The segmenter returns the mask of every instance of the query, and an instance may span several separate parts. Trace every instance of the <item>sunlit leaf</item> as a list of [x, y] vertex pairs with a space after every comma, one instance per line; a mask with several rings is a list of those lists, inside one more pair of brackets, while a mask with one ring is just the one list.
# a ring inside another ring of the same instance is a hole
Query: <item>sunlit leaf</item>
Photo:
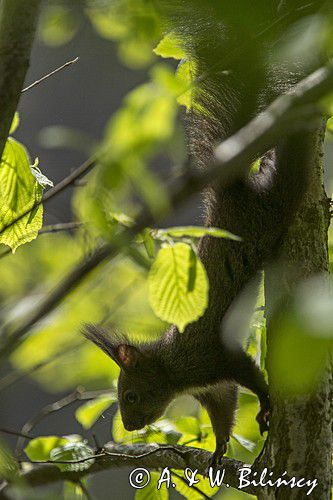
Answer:
[[52, 450], [57, 447], [65, 445], [68, 441], [65, 437], [52, 436], [43, 436], [30, 440], [28, 444], [24, 450], [29, 459], [33, 461], [45, 461], [50, 460], [50, 455]]
[[206, 494], [206, 497], [211, 498], [217, 493], [219, 488], [217, 487], [212, 488], [209, 483], [209, 479], [199, 475], [196, 475], [196, 479], [200, 481], [194, 486], [198, 489], [188, 486], [188, 482], [185, 478], [184, 472], [180, 471], [176, 471], [172, 476], [172, 481], [176, 486], [177, 492], [187, 499], [194, 500], [202, 500]]
[[233, 434], [232, 437], [242, 446], [247, 450], [253, 453], [256, 447], [256, 443], [253, 442], [237, 434]]
[[155, 256], [155, 242], [151, 234], [151, 230], [147, 229], [143, 232], [142, 238], [143, 236], [143, 241], [147, 254], [149, 258], [154, 258]]
[[[68, 481], [64, 481], [63, 490], [63, 500], [85, 500], [85, 494], [82, 489], [81, 484], [76, 483]], [[84, 479], [80, 480], [83, 481]]]
[[195, 88], [196, 68], [195, 63], [189, 60], [182, 60], [178, 67], [177, 72], [178, 77], [183, 83], [186, 89], [177, 99], [178, 104], [185, 106], [185, 108], [189, 110], [193, 107], [194, 103]]
[[135, 68], [144, 67], [152, 61], [153, 57], [152, 49], [161, 37], [161, 31], [160, 20], [155, 8], [144, 0], [118, 0], [110, 3], [102, 2], [98, 5], [96, 1], [92, 8], [88, 7], [86, 11], [96, 31], [104, 38], [117, 41], [118, 45], [119, 56], [124, 63], [130, 67]]
[[116, 414], [113, 419], [112, 426], [112, 434], [113, 438], [116, 443], [131, 442], [133, 434], [125, 429], [122, 422], [121, 415], [119, 410], [117, 410]]
[[34, 208], [34, 205], [41, 200], [42, 192], [42, 188], [37, 181], [31, 171], [30, 162], [27, 152], [23, 146], [12, 138], [9, 138], [6, 144], [0, 166], [0, 242], [10, 246], [14, 252], [17, 247], [36, 238], [42, 226], [42, 220], [43, 208], [41, 204]]
[[136, 489], [135, 500], [168, 500], [169, 496], [168, 490], [165, 483], [162, 483], [160, 488], [158, 490], [158, 482], [160, 478], [160, 474], [156, 472], [150, 472], [150, 480], [148, 484], [143, 489]]
[[160, 250], [152, 266], [149, 276], [149, 297], [150, 303], [156, 315], [162, 319], [170, 323], [175, 323], [181, 332], [185, 330], [186, 325], [198, 319], [204, 312], [207, 306], [208, 296], [208, 282], [206, 272], [202, 264], [189, 245], [182, 243], [178, 243], [173, 246], [166, 246]]
[[[151, 429], [156, 432], [156, 431], [162, 433], [164, 437], [163, 441], [167, 443], [168, 444], [173, 444], [173, 445], [177, 444], [181, 436], [181, 434], [177, 429], [175, 425], [168, 419], [164, 418], [163, 418], [154, 423], [154, 424]], [[154, 442], [159, 442], [160, 440], [156, 441]]]
[[18, 127], [20, 122], [19, 113], [17, 112], [15, 112], [13, 120], [11, 126], [9, 134], [12, 135], [16, 131]]
[[77, 420], [85, 429], [89, 429], [95, 423], [105, 410], [111, 406], [117, 399], [115, 395], [113, 396], [102, 396], [95, 399], [84, 404], [78, 408], [75, 412], [75, 416]]
[[177, 429], [183, 433], [187, 433], [187, 434], [195, 436], [199, 436], [201, 432], [199, 423], [198, 419], [194, 417], [189, 416], [187, 417], [182, 417], [178, 419], [177, 418], [176, 425]]
[[225, 230], [213, 227], [186, 226], [180, 226], [176, 227], [172, 227], [158, 230], [152, 233], [157, 238], [161, 238], [165, 236], [169, 236], [179, 238], [185, 237], [196, 238], [200, 238], [207, 235], [209, 236], [230, 239], [236, 241], [241, 241], [241, 238]]
[[66, 44], [72, 39], [76, 32], [78, 27], [77, 17], [70, 7], [59, 5], [46, 5], [42, 12], [39, 28], [39, 36], [45, 44], [56, 47]]

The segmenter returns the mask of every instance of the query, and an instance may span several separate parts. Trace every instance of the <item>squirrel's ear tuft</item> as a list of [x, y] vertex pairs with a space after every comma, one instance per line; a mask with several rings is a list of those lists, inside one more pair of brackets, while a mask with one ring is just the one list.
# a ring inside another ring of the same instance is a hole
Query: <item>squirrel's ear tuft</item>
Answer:
[[114, 332], [109, 332], [106, 330], [92, 324], [88, 324], [84, 326], [83, 334], [87, 339], [91, 341], [100, 348], [108, 355], [122, 368], [133, 368], [137, 363], [139, 355], [139, 350], [135, 347], [129, 344], [124, 336]]

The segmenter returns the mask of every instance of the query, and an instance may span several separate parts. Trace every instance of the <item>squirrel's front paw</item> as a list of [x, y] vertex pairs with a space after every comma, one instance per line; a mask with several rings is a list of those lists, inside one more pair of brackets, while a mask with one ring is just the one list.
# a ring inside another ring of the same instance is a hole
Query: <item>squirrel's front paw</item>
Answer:
[[222, 464], [222, 460], [227, 450], [227, 446], [230, 439], [228, 436], [225, 440], [221, 442], [216, 445], [216, 449], [209, 460], [208, 463], [205, 473], [206, 476], [208, 476], [210, 467], [212, 467], [215, 472]]
[[259, 413], [257, 414], [256, 419], [259, 425], [260, 433], [262, 436], [264, 432], [269, 430], [269, 426], [270, 412], [271, 412], [269, 398], [267, 397], [268, 398], [261, 402], [261, 407]]

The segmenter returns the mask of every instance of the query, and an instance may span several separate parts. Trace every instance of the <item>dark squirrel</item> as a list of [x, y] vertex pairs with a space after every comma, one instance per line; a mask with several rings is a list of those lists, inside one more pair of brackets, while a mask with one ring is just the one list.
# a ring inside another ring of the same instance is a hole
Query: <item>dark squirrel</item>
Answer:
[[[242, 237], [243, 241], [238, 242], [205, 236], [199, 243], [199, 256], [206, 269], [210, 284], [209, 305], [204, 315], [197, 321], [189, 325], [181, 335], [174, 325], [158, 341], [134, 345], [126, 339], [92, 325], [86, 326], [85, 335], [108, 354], [121, 368], [118, 384], [119, 405], [124, 425], [127, 430], [133, 431], [152, 423], [162, 415], [170, 402], [177, 396], [184, 393], [191, 393], [208, 411], [216, 438], [216, 450], [210, 465], [217, 466], [225, 452], [234, 422], [238, 384], [252, 390], [259, 397], [260, 409], [257, 418], [261, 433], [267, 430], [270, 410], [268, 386], [263, 374], [241, 345], [232, 346], [223, 339], [223, 320], [232, 303], [244, 288], [275, 255], [296, 211], [306, 184], [305, 168], [310, 150], [310, 132], [302, 130], [293, 132], [262, 158], [258, 172], [232, 181], [222, 186], [213, 185], [204, 193], [206, 210], [205, 225], [226, 229]], [[194, 110], [186, 116], [190, 161], [198, 168], [207, 168], [214, 159], [214, 147], [250, 120], [261, 108], [286, 90], [301, 77], [299, 71], [279, 70], [270, 67], [268, 61], [272, 49], [290, 23], [303, 13], [298, 14], [294, 1], [290, 17], [279, 11], [280, 1], [240, 0], [239, 13], [231, 1], [161, 1], [159, 6], [170, 27], [183, 41], [191, 60], [195, 61], [198, 85], [195, 94], [195, 101], [207, 111], [201, 113]]]

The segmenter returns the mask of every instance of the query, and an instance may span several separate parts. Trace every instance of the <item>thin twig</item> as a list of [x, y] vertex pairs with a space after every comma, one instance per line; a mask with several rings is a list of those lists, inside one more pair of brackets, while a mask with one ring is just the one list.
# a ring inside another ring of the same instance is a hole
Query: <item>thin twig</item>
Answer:
[[6, 428], [0, 428], [0, 433], [2, 433], [15, 436], [21, 437], [25, 439], [32, 439], [34, 438], [30, 435], [29, 434], [25, 434], [21, 432]]
[[21, 91], [23, 93], [31, 89], [45, 81], [47, 79], [51, 77], [59, 72], [64, 69], [78, 62], [79, 58], [80, 57], [76, 57], [75, 59], [69, 61], [52, 71], [28, 86]]
[[66, 223], [59, 223], [51, 225], [48, 225], [44, 227], [39, 231], [39, 235], [42, 234], [54, 233], [73, 230], [81, 228], [84, 224], [81, 222], [68, 222]]
[[74, 184], [77, 179], [78, 179], [90, 171], [96, 164], [98, 157], [97, 155], [93, 155], [92, 157], [85, 161], [85, 162], [75, 169], [65, 178], [44, 194], [41, 203], [45, 204], [51, 199], [68, 187]]
[[[51, 404], [49, 404], [42, 408], [39, 413], [32, 418], [22, 426], [21, 435], [30, 435], [31, 431], [45, 418], [51, 414], [56, 412], [64, 408], [69, 406], [78, 401], [87, 401], [92, 400], [100, 396], [106, 395], [112, 392], [108, 390], [90, 391], [86, 391], [83, 387], [78, 387], [75, 391], [62, 398]], [[16, 449], [16, 453], [19, 455], [22, 451], [24, 443], [24, 439], [22, 436], [18, 441]]]

